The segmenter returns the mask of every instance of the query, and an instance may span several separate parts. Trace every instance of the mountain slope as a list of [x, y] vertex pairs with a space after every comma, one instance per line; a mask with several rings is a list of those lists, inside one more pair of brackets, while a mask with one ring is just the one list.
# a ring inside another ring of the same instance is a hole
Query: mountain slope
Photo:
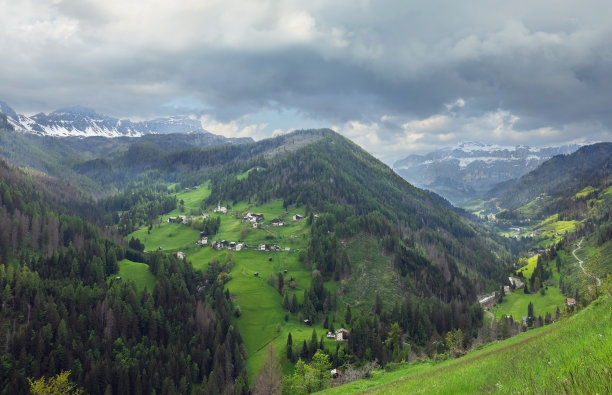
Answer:
[[[481, 238], [474, 226], [429, 194], [410, 185], [385, 165], [348, 140], [329, 130], [298, 132], [288, 137], [314, 134], [323, 137], [299, 150], [286, 153], [280, 149], [278, 155], [267, 159], [255, 158], [243, 167], [244, 171], [256, 164], [266, 170], [250, 173], [249, 177], [241, 180], [236, 178], [233, 172], [220, 172], [213, 176], [212, 193], [207, 202], [250, 200], [263, 201], [275, 198], [282, 198], [286, 205], [294, 204], [306, 206], [308, 211], [335, 213], [332, 222], [324, 230], [350, 236], [361, 230], [376, 234], [389, 240], [389, 250], [401, 251], [405, 238], [414, 247], [417, 243], [436, 269], [431, 278], [439, 276], [435, 293], [447, 293], [446, 299], [455, 291], [462, 289], [468, 299], [474, 297], [472, 285], [465, 284], [455, 287], [445, 288], [444, 283], [461, 282], [460, 273], [477, 280], [495, 272], [500, 263], [489, 248], [495, 243]], [[415, 262], [410, 259], [402, 264], [399, 252], [397, 258], [398, 271], [409, 266], [416, 270]], [[381, 229], [375, 229], [376, 216], [382, 217]], [[343, 207], [336, 210], [336, 205]]]
[[[238, 329], [231, 324], [232, 302], [223, 295], [222, 282], [205, 287], [209, 278], [216, 278], [218, 273], [212, 270], [196, 273], [189, 263], [158, 253], [144, 255], [128, 248], [124, 244], [100, 229], [97, 222], [103, 213], [102, 208], [81, 197], [79, 193], [62, 181], [43, 175], [22, 170], [0, 160], [0, 315], [3, 349], [0, 359], [0, 393], [29, 394], [28, 378], [50, 377], [66, 370], [71, 380], [87, 393], [190, 393], [194, 385], [209, 382], [201, 387], [210, 393], [229, 388], [240, 394], [248, 393], [243, 344]], [[158, 279], [149, 291], [137, 291], [133, 283], [117, 277], [119, 265], [128, 258], [142, 261]], [[232, 361], [231, 367], [224, 361]]]
[[490, 145], [474, 142], [466, 142], [451, 148], [445, 148], [423, 155], [411, 155], [394, 163], [393, 167], [395, 171], [410, 182], [420, 187], [431, 190], [443, 196], [455, 204], [461, 204], [481, 196], [492, 187], [501, 182], [519, 177], [534, 169], [540, 164], [555, 155], [571, 153], [580, 147], [575, 145], [547, 148], [534, 148], [523, 146], [504, 146]]
[[505, 208], [514, 209], [536, 198], [541, 194], [571, 196], [587, 186], [591, 185], [596, 186], [610, 181], [612, 173], [612, 143], [599, 143], [583, 147], [572, 154], [555, 156], [534, 170], [514, 182], [509, 182], [490, 191], [489, 195], [496, 198], [500, 205]]

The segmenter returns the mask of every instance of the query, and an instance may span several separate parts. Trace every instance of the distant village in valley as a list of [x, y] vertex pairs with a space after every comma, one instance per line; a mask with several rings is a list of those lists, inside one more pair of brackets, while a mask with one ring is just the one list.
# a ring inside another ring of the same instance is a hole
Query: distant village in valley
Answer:
[[[243, 242], [223, 240], [209, 240], [209, 235], [205, 231], [200, 232], [200, 239], [194, 243], [201, 247], [209, 246], [217, 250], [221, 250], [226, 249], [232, 251], [241, 251], [250, 248], [257, 251], [280, 251], [291, 252], [291, 247], [284, 247], [274, 244], [258, 244], [254, 246], [250, 246]], [[248, 212], [241, 220], [245, 223], [250, 223], [254, 229], [263, 229], [265, 226], [264, 220], [265, 220], [264, 214]], [[167, 223], [177, 223], [187, 225], [191, 225], [198, 217], [194, 216], [181, 215], [177, 216], [168, 217]], [[274, 218], [270, 221], [268, 226], [275, 227], [281, 227], [285, 225], [284, 221], [279, 218]], [[228, 214], [228, 209], [219, 203], [216, 208], [212, 211], [217, 214]], [[296, 213], [291, 216], [291, 221], [300, 221], [305, 218], [300, 214]], [[181, 260], [186, 258], [185, 252], [179, 251], [173, 255]], [[201, 218], [204, 221], [210, 217], [210, 213], [202, 213]], [[197, 189], [197, 186], [192, 188], [185, 188], [186, 193], [192, 189]], [[318, 214], [314, 214], [312, 218], [318, 218]]]

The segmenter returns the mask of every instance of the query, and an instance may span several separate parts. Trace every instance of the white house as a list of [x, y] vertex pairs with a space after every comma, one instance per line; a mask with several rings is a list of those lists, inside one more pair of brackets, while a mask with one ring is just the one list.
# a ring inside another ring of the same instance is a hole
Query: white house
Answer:
[[343, 341], [348, 340], [349, 335], [349, 331], [343, 328], [341, 328], [335, 331], [335, 340], [338, 341]]
[[227, 208], [225, 207], [220, 206], [220, 202], [218, 202], [218, 206], [214, 210], [215, 213], [221, 213], [226, 214], [227, 212]]

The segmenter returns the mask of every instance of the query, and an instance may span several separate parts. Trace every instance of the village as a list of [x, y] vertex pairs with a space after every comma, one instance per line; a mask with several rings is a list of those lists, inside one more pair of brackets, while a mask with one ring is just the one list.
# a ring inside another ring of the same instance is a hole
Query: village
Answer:
[[[284, 248], [275, 244], [258, 244], [250, 247], [247, 243], [235, 241], [221, 240], [216, 240], [209, 242], [209, 237], [204, 231], [200, 231], [200, 239], [194, 243], [201, 247], [209, 246], [216, 250], [225, 250], [238, 252], [250, 248], [256, 251], [262, 251], [266, 252], [275, 251], [279, 252], [281, 251], [290, 252], [292, 248], [288, 247]], [[250, 223], [254, 229], [264, 229], [264, 214], [261, 214], [248, 212], [241, 220], [245, 223]], [[197, 218], [195, 216], [180, 215], [176, 217], [169, 217], [167, 220], [168, 223], [177, 223], [187, 225], [191, 225]], [[220, 201], [217, 206], [213, 211], [218, 214], [228, 214], [228, 209], [220, 204]], [[282, 219], [275, 218], [270, 221], [270, 226], [275, 227], [281, 227], [285, 225]], [[300, 221], [305, 217], [296, 213], [291, 217], [293, 221]], [[186, 256], [184, 252], [179, 251], [173, 256], [184, 260]], [[204, 221], [210, 217], [210, 213], [202, 213], [201, 217]], [[317, 214], [314, 218], [318, 218]]]

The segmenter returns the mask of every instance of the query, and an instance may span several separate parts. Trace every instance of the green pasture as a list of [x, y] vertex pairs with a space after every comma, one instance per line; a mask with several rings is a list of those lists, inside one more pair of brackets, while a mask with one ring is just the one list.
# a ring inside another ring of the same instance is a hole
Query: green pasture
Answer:
[[523, 266], [516, 271], [516, 273], [522, 272], [525, 279], [530, 279], [532, 274], [535, 269], [537, 265], [537, 260], [539, 255], [534, 255], [527, 260], [527, 264]]
[[612, 298], [607, 295], [594, 302], [586, 309], [573, 316], [550, 325], [523, 333], [507, 340], [490, 344], [463, 357], [437, 363], [431, 361], [412, 364], [393, 372], [375, 371], [372, 379], [358, 381], [325, 391], [330, 394], [352, 394], [361, 393], [384, 394], [437, 393], [608, 393], [612, 379], [612, 324]]
[[533, 303], [535, 317], [540, 316], [544, 317], [546, 313], [550, 313], [554, 316], [558, 306], [562, 312], [565, 306], [566, 297], [560, 291], [557, 287], [549, 286], [544, 296], [538, 292], [533, 294], [525, 294], [521, 288], [510, 294], [505, 296], [503, 303], [497, 305], [490, 310], [495, 315], [497, 320], [501, 319], [502, 317], [511, 315], [515, 320], [520, 322], [523, 316], [527, 316], [527, 312], [529, 303]]
[[211, 190], [210, 182], [209, 181], [199, 186], [197, 190], [190, 189], [192, 190], [185, 192], [184, 191], [176, 194], [177, 200], [179, 203], [182, 199], [184, 202], [185, 212], [180, 212], [178, 205], [176, 209], [167, 214], [164, 218], [165, 220], [169, 216], [191, 215], [190, 209], [194, 209], [198, 210], [198, 214], [202, 213], [201, 212], [201, 205], [202, 201], [210, 196]]
[[127, 236], [128, 239], [132, 237], [140, 239], [145, 245], [145, 250], [150, 251], [158, 250], [160, 246], [164, 250], [171, 250], [169, 251], [179, 250], [183, 247], [194, 244], [199, 238], [199, 231], [191, 228], [190, 226], [177, 223], [171, 223], [163, 222], [153, 227], [149, 233], [148, 227], [144, 226]]
[[120, 269], [118, 275], [112, 275], [108, 278], [113, 278], [116, 276], [120, 276], [123, 281], [130, 280], [134, 282], [138, 291], [141, 292], [146, 288], [150, 292], [152, 292], [157, 281], [156, 277], [149, 271], [149, 266], [143, 263], [133, 262], [127, 259], [123, 259], [117, 263]]

